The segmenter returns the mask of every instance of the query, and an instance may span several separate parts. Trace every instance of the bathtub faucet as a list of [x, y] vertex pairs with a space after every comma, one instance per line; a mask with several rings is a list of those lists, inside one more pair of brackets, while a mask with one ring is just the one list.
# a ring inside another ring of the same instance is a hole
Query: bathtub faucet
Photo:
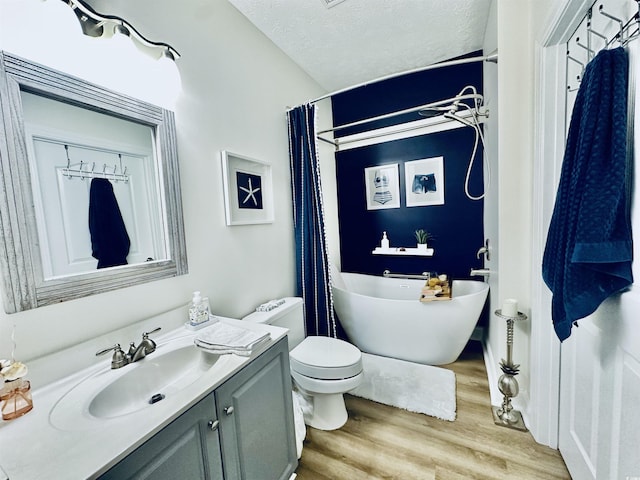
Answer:
[[471, 269], [470, 274], [470, 276], [489, 276], [491, 273], [492, 272], [488, 269]]

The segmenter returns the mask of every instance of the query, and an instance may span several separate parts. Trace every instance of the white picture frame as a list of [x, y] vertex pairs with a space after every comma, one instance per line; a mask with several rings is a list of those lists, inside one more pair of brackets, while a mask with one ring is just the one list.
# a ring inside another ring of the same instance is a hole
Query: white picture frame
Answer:
[[271, 165], [266, 162], [224, 150], [221, 154], [223, 177], [223, 185], [225, 209], [226, 226], [270, 223], [274, 222], [273, 199]]
[[445, 202], [445, 186], [444, 179], [443, 156], [429, 158], [405, 162], [404, 166], [405, 174], [406, 206], [411, 207], [422, 206], [443, 205]]
[[364, 169], [364, 177], [366, 196], [366, 202], [367, 210], [372, 210], [400, 208], [399, 168], [398, 163], [368, 167]]

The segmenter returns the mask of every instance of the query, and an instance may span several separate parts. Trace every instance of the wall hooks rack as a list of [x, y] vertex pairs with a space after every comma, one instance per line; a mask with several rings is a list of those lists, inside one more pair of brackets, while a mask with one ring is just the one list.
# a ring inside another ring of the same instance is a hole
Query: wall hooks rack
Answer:
[[[640, 0], [632, 0], [636, 6], [636, 12], [626, 20], [618, 14], [613, 14], [604, 2], [594, 2], [588, 10], [568, 42], [566, 54], [568, 72], [575, 72], [575, 68], [569, 69], [569, 61], [580, 66], [580, 73], [576, 76], [569, 74], [567, 78], [567, 91], [572, 92], [577, 91], [586, 65], [600, 50], [620, 46], [625, 46], [630, 42], [640, 37]], [[572, 54], [572, 47], [578, 47], [577, 51]], [[598, 23], [599, 27], [595, 28], [593, 23]], [[594, 19], [594, 11], [598, 13]], [[577, 83], [572, 82], [573, 77]]]
[[[582, 44], [580, 41], [580, 37], [576, 37], [576, 45], [586, 50], [590, 58], [591, 58], [595, 55], [595, 51], [594, 50], [590, 48], [590, 46]], [[595, 32], [593, 30], [589, 30], [590, 34]]]
[[122, 154], [118, 153], [119, 161], [119, 167], [117, 163], [111, 167], [104, 163], [101, 169], [96, 170], [96, 163], [91, 161], [91, 168], [89, 168], [89, 162], [80, 161], [79, 163], [71, 164], [68, 145], [64, 145], [67, 158], [67, 166], [62, 169], [62, 174], [69, 179], [78, 178], [82, 180], [96, 178], [103, 178], [117, 182], [121, 181], [128, 184], [129, 176], [126, 165], [123, 170], [122, 161]]
[[579, 83], [584, 72], [585, 66], [585, 64], [576, 58], [570, 55], [570, 53], [567, 49], [567, 59], [572, 61], [576, 63], [581, 66], [580, 74], [576, 75], [576, 78]]

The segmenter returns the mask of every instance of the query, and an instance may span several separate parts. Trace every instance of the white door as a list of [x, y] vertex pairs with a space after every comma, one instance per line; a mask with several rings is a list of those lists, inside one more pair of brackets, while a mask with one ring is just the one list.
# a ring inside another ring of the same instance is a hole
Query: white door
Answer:
[[[560, 409], [559, 422], [559, 448], [573, 479], [631, 480], [640, 478], [640, 290], [635, 284], [629, 292], [609, 298], [592, 316], [579, 321], [579, 327], [573, 327], [571, 336], [561, 345]], [[635, 194], [632, 217], [633, 227], [636, 237], [634, 248], [634, 279], [640, 282], [640, 242], [637, 237], [640, 233], [640, 182], [636, 167]], [[639, 72], [640, 46], [637, 41], [630, 43], [630, 71]], [[631, 83], [636, 83], [634, 125], [640, 125], [640, 106], [638, 99], [640, 74], [636, 73]], [[640, 155], [640, 128], [635, 132], [634, 147], [637, 162]], [[619, 10], [634, 2], [617, 0]]]
[[640, 325], [637, 320], [640, 309], [640, 293], [635, 285], [633, 290], [620, 298], [606, 303], [588, 319], [581, 320], [569, 339], [563, 343], [562, 354], [559, 447], [573, 479], [616, 479], [627, 480], [640, 478], [640, 410], [637, 405], [640, 400]]

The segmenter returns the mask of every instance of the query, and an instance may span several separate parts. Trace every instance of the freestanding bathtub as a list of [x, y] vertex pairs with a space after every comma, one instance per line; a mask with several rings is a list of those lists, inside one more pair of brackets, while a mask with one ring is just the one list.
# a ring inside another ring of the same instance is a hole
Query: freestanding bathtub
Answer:
[[410, 280], [349, 273], [332, 273], [333, 284], [332, 288], [335, 311], [350, 341], [364, 352], [429, 365], [441, 365], [450, 363], [456, 360], [469, 340], [481, 313], [489, 290], [488, 283], [471, 280], [452, 280], [452, 300], [420, 302], [421, 288], [426, 284], [424, 280]]

